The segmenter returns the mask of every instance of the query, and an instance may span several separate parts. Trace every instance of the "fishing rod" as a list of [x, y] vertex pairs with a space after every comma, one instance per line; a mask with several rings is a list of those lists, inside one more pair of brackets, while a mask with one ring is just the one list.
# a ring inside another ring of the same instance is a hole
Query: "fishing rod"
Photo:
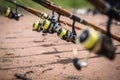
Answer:
[[[17, 10], [16, 8], [15, 10], [17, 11], [13, 14], [13, 11], [8, 7], [6, 11], [6, 14], [4, 14], [8, 17], [10, 17], [12, 15], [17, 14], [18, 10], [17, 12], [18, 8], [19, 7], [33, 14], [34, 15], [35, 15], [41, 18], [42, 16], [42, 19], [44, 15], [44, 18], [47, 18], [45, 19], [49, 18], [49, 15], [45, 13], [40, 11], [40, 10], [33, 9], [33, 8], [21, 5], [16, 2], [17, 1], [11, 0], [4, 0], [11, 3], [15, 5], [16, 5]], [[62, 23], [63, 23], [71, 27], [73, 25], [67, 22], [65, 22], [65, 21], [60, 19], [59, 21]], [[76, 29], [80, 30], [83, 29], [79, 26], [75, 25]], [[17, 18], [13, 16], [14, 19], [18, 20], [19, 17]]]
[[[90, 26], [97, 30], [99, 30], [104, 34], [108, 33], [107, 32], [107, 31], [89, 22], [75, 15], [67, 10], [63, 9], [59, 7], [54, 4], [52, 4], [54, 3], [47, 0], [31, 0], [33, 1], [40, 4], [41, 5], [53, 11], [54, 11], [59, 14], [70, 18], [73, 20], [73, 28], [76, 21], [77, 22], [78, 22], [85, 25]], [[120, 37], [116, 35], [111, 33], [111, 37], [116, 40], [120, 42]]]

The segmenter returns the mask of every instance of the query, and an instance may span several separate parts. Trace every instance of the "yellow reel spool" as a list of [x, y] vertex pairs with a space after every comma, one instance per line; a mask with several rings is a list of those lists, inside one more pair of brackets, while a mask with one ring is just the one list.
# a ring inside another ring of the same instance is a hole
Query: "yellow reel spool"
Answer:
[[49, 17], [50, 16], [46, 13], [44, 13], [43, 17], [44, 15], [44, 19], [48, 19]]
[[95, 30], [91, 28], [92, 29], [84, 29], [81, 33], [76, 39], [76, 43], [78, 44], [82, 44], [84, 47], [84, 48], [93, 52], [98, 52], [100, 49], [102, 42], [101, 34]]
[[45, 30], [49, 30], [49, 29], [51, 25], [50, 21], [48, 20], [44, 20], [43, 23], [43, 29]]
[[46, 13], [42, 13], [42, 19], [44, 20], [49, 18], [49, 15]]
[[67, 31], [68, 30], [66, 30], [63, 28], [62, 27], [61, 33], [59, 35], [60, 38], [62, 39], [65, 34], [66, 36]]
[[39, 21], [36, 21], [33, 25], [33, 29], [34, 31], [38, 30], [39, 26]]
[[6, 17], [10, 17], [9, 16], [11, 12], [11, 9], [8, 7], [5, 14]]

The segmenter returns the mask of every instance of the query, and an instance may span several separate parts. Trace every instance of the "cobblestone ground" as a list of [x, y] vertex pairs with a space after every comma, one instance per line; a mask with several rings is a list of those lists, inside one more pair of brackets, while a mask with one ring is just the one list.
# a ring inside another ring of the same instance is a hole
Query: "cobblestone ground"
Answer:
[[[117, 52], [116, 58], [114, 61], [110, 61], [103, 57], [95, 57], [96, 55], [94, 54], [90, 57], [88, 67], [84, 68], [80, 71], [77, 71], [74, 67], [72, 63], [72, 60], [73, 56], [72, 51], [74, 47], [77, 47], [79, 51], [79, 58], [83, 59], [87, 52], [89, 51], [84, 50], [81, 46], [77, 46], [69, 42], [69, 43], [59, 39], [56, 35], [57, 34], [50, 35], [52, 34], [46, 34], [48, 35], [44, 36], [43, 37], [41, 33], [33, 32], [32, 29], [32, 25], [36, 17], [30, 14], [25, 14], [20, 20], [20, 21], [11, 20], [2, 16], [0, 16], [0, 80], [21, 80], [16, 78], [14, 75], [17, 74], [26, 74], [27, 77], [32, 79], [33, 80], [120, 80], [120, 54], [119, 56], [120, 50], [120, 43], [116, 41], [113, 40], [114, 44], [116, 45], [117, 49], [116, 54]], [[107, 19], [105, 16], [97, 15], [95, 16], [87, 15], [80, 16], [95, 24], [101, 26], [105, 29], [105, 23]], [[114, 22], [112, 25], [112, 32], [117, 35], [120, 35], [120, 25], [116, 25]], [[68, 19], [63, 19], [65, 20], [70, 22], [70, 20]], [[82, 25], [81, 25], [79, 26], [86, 27]]]

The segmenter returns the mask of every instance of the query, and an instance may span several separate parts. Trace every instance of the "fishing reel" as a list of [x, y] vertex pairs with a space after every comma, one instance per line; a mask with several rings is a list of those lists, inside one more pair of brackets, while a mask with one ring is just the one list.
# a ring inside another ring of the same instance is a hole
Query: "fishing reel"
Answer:
[[12, 13], [13, 13], [11, 9], [9, 8], [11, 7], [8, 7], [5, 12], [5, 16], [7, 17], [11, 17]]
[[[75, 42], [76, 44], [81, 45], [86, 49], [90, 51], [91, 52], [97, 53], [98, 52], [101, 50], [102, 40], [102, 34], [99, 32], [91, 28], [87, 28], [89, 29], [83, 29], [77, 37], [76, 35]], [[81, 61], [76, 57], [73, 58], [73, 64], [77, 70], [81, 70], [82, 67], [86, 67], [88, 63], [88, 59], [90, 55], [90, 53], [88, 53], [86, 57], [85, 57], [83, 61]]]
[[11, 19], [12, 18], [18, 21], [21, 16], [24, 16], [20, 13], [18, 13], [18, 9], [19, 5], [15, 2], [17, 1], [5, 0], [6, 1], [14, 4], [15, 6], [15, 10], [13, 11], [14, 10], [9, 7], [5, 10], [5, 16]]
[[53, 27], [50, 21], [49, 20], [45, 20], [42, 22], [43, 26], [43, 32], [45, 33], [49, 33], [53, 34], [55, 31], [54, 32]]
[[33, 31], [37, 31], [38, 32], [42, 31], [44, 33], [51, 33], [49, 34], [57, 33], [57, 36], [61, 39], [65, 40], [69, 42], [69, 41], [74, 42], [74, 40], [73, 40], [75, 36], [73, 36], [73, 34], [68, 30], [64, 28], [62, 28], [60, 23], [56, 21], [57, 22], [50, 22], [52, 21], [45, 19], [47, 20], [43, 20], [43, 22], [37, 21], [33, 24]]
[[[80, 34], [77, 36], [75, 40], [76, 44], [78, 44], [82, 45], [85, 49], [89, 51], [97, 54], [98, 55], [102, 55], [109, 59], [109, 60], [113, 60], [115, 56], [115, 51], [116, 49], [113, 45], [110, 38], [108, 36], [104, 35], [103, 35], [99, 32], [91, 28], [90, 29], [86, 29], [82, 30]], [[81, 62], [76, 56], [73, 60], [73, 63], [76, 69], [79, 70], [83, 67], [86, 67], [88, 63], [87, 64], [90, 53], [88, 53], [88, 54], [84, 60], [84, 61]]]
[[14, 18], [12, 19], [19, 20], [20, 17], [23, 16], [21, 13], [17, 13], [17, 8], [15, 12], [9, 7], [8, 7], [5, 12], [5, 16], [11, 19]]
[[43, 21], [43, 31], [46, 32], [53, 34], [53, 33], [57, 33], [57, 35], [59, 38], [69, 42], [69, 41], [74, 42], [74, 37], [72, 33], [73, 32], [71, 32], [68, 30], [64, 28], [62, 28], [60, 23], [55, 20], [55, 22], [52, 22], [48, 20], [44, 20], [46, 21]]
[[64, 40], [68, 42], [71, 42], [76, 43], [74, 41], [75, 35], [74, 37], [73, 33], [68, 30], [64, 28], [59, 28], [57, 31], [57, 36], [59, 36], [59, 38]]

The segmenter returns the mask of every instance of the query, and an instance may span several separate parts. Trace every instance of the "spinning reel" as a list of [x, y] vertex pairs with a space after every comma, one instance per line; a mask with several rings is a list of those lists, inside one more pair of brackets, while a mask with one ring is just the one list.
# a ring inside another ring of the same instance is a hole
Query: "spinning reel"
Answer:
[[[103, 35], [99, 32], [93, 29], [86, 29], [82, 30], [80, 34], [77, 36], [75, 40], [76, 44], [79, 44], [83, 46], [83, 47], [91, 52], [93, 52], [97, 54], [98, 55], [102, 55], [109, 59], [110, 60], [114, 60], [115, 56], [115, 51], [116, 49], [114, 45], [112, 44], [111, 39], [109, 36], [105, 35]], [[90, 53], [88, 53], [84, 60], [84, 61], [81, 62], [76, 56], [73, 60], [73, 63], [76, 69], [79, 70], [83, 67], [86, 67], [88, 63], [88, 58], [89, 60]]]
[[61, 27], [60, 23], [58, 22], [57, 22], [53, 24], [52, 25], [51, 21], [47, 20], [43, 20], [43, 22], [42, 23], [38, 22], [38, 21], [34, 23], [33, 28], [33, 30], [38, 32], [42, 31], [44, 33], [51, 33], [49, 34], [57, 33], [57, 36], [59, 36], [59, 38], [67, 41], [72, 41], [70, 42], [74, 41], [73, 38], [72, 33], [66, 29]]
[[38, 21], [33, 24], [33, 30], [36, 31], [42, 31], [44, 33], [51, 33], [49, 34], [57, 33], [57, 34], [61, 40], [62, 39], [68, 41], [74, 42], [74, 39], [72, 38], [76, 37], [72, 35], [74, 34], [72, 33], [68, 30], [64, 28], [62, 28], [60, 22], [59, 23], [60, 14], [57, 19], [55, 18], [54, 13], [55, 12], [52, 12], [52, 16], [50, 18], [49, 15], [45, 14], [47, 13], [42, 13], [41, 17], [43, 21], [42, 22], [38, 22]]
[[[20, 7], [16, 5], [16, 8], [14, 12], [9, 6], [5, 11], [5, 16], [11, 19], [13, 18], [14, 19], [18, 21], [21, 16], [24, 16], [20, 13], [18, 13], [18, 7]], [[16, 3], [15, 1], [14, 3]]]
[[[102, 34], [99, 32], [91, 28], [87, 28], [89, 29], [83, 29], [79, 35], [77, 37], [76, 35], [75, 42], [76, 44], [81, 45], [87, 50], [90, 50], [88, 51], [96, 53], [99, 52], [101, 50], [102, 40]], [[83, 67], [86, 67], [88, 63], [88, 59], [90, 55], [90, 53], [88, 53], [86, 57], [85, 57], [83, 61], [80, 61], [77, 57], [73, 58], [73, 63], [76, 69], [79, 70]]]
[[[95, 31], [97, 30], [91, 29], [87, 29], [83, 30], [76, 38], [75, 41], [78, 45], [79, 44], [83, 45], [85, 49], [90, 50], [88, 51], [93, 52], [99, 55], [103, 55], [109, 59], [110, 60], [114, 60], [115, 56], [116, 47], [114, 46], [111, 38], [111, 33], [110, 28], [111, 30], [111, 25], [112, 19], [116, 19], [116, 20], [120, 21], [120, 13], [113, 9], [111, 8], [114, 7], [117, 9], [119, 8], [119, 7], [112, 4], [111, 3], [112, 7], [107, 5], [106, 6], [106, 11], [107, 9], [106, 13], [108, 17], [108, 21], [106, 27], [107, 27], [106, 29], [107, 31], [105, 35], [103, 35], [99, 32]], [[82, 66], [83, 67], [87, 66], [87, 61], [89, 57], [88, 56], [84, 59], [86, 60], [82, 62], [80, 62], [78, 58], [74, 58], [73, 61], [74, 65], [76, 68], [76, 69], [80, 70]], [[112, 0], [106, 0], [106, 1], [110, 2], [108, 1], [114, 1]], [[113, 0], [116, 1], [118, 0]], [[92, 0], [91, 1], [92, 3]]]

